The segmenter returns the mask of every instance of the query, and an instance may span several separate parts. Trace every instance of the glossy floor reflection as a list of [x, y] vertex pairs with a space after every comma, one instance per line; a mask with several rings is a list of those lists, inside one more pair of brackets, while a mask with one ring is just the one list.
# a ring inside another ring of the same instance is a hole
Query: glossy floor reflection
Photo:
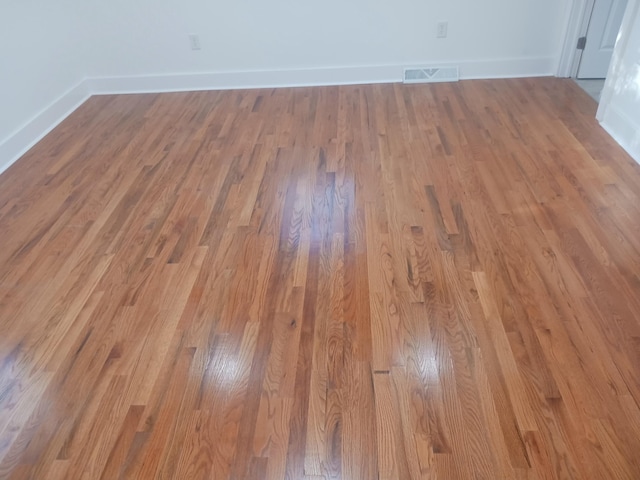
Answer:
[[600, 102], [601, 94], [605, 83], [605, 79], [575, 79], [575, 82], [598, 103]]
[[419, 85], [381, 85], [93, 97], [0, 178], [0, 478], [25, 479], [414, 479], [640, 479], [640, 233], [640, 169], [595, 122], [595, 107], [572, 80], [540, 78]]

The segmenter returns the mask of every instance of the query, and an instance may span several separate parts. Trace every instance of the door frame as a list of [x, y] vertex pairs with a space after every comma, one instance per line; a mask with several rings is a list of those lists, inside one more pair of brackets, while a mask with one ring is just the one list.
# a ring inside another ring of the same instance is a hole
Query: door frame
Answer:
[[576, 78], [583, 50], [576, 49], [579, 37], [586, 36], [595, 0], [572, 0], [569, 13], [564, 42], [559, 61], [557, 75], [559, 77], [567, 77]]
[[[596, 119], [602, 123], [607, 115], [613, 97], [615, 93], [617, 83], [621, 81], [625, 81], [622, 65], [622, 60], [628, 47], [628, 43], [633, 25], [633, 21], [640, 15], [640, 0], [629, 0], [627, 6], [614, 50], [612, 59], [604, 86], [596, 115]], [[636, 158], [632, 153], [633, 158], [640, 163], [640, 158]]]

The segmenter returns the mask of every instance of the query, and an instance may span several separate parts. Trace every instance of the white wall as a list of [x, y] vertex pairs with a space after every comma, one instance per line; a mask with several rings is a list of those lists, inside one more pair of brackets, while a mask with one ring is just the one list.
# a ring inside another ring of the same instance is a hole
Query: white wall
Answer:
[[[89, 76], [98, 77], [168, 74], [288, 70], [368, 66], [401, 66], [415, 64], [460, 63], [462, 75], [468, 77], [554, 74], [561, 49], [569, 0], [273, 0], [237, 0], [229, 1], [191, 0], [112, 0], [95, 4], [98, 49], [88, 70]], [[449, 35], [447, 39], [436, 39], [436, 23], [441, 20], [449, 20]], [[202, 51], [190, 51], [187, 36], [191, 32], [201, 36]]]
[[76, 0], [2, 0], [0, 7], [0, 172], [27, 147], [41, 136], [86, 97], [86, 91], [72, 89], [83, 81], [86, 71], [83, 42], [79, 40], [81, 36], [80, 1]]

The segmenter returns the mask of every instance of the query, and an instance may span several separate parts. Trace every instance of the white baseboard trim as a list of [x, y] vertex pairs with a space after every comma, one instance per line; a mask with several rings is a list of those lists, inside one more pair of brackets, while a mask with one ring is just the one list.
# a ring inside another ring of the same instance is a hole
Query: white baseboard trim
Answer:
[[89, 78], [87, 81], [90, 91], [95, 94], [147, 93], [211, 90], [342, 85], [402, 82], [404, 68], [416, 66], [459, 66], [461, 79], [478, 79], [552, 76], [556, 65], [556, 59], [552, 57], [446, 62], [432, 61], [412, 64], [287, 70], [169, 74]]
[[338, 85], [382, 83], [390, 83], [400, 81], [402, 77], [402, 66], [372, 66], [364, 67], [329, 68], [290, 70], [227, 72], [167, 74], [92, 78], [87, 79], [90, 90], [95, 94], [143, 93], [152, 92], [169, 92], [263, 88], [271, 88]]
[[83, 103], [91, 96], [84, 80], [66, 92], [36, 115], [14, 133], [0, 143], [0, 174], [10, 166]]
[[614, 140], [619, 143], [636, 162], [640, 164], [640, 125], [635, 122], [624, 113], [618, 109], [614, 105], [610, 105], [606, 112], [605, 116], [600, 123], [601, 125]]
[[548, 76], [553, 74], [556, 60], [552, 57], [446, 62], [431, 61], [414, 64], [324, 68], [289, 70], [168, 74], [132, 76], [89, 78], [81, 82], [62, 95], [9, 137], [0, 143], [0, 174], [4, 171], [92, 95], [210, 90], [340, 85], [402, 82], [404, 68], [414, 66], [459, 66], [460, 79], [479, 79]]
[[480, 60], [457, 62], [460, 67], [460, 79], [483, 79], [516, 78], [535, 77], [554, 76], [557, 64], [557, 58], [552, 57], [535, 57], [508, 59]]

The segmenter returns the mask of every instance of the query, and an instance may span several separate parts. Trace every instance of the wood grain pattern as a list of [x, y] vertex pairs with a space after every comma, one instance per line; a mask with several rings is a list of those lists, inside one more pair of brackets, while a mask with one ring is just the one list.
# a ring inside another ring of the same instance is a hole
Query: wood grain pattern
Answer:
[[403, 479], [639, 479], [640, 465], [640, 168], [596, 125], [594, 102], [569, 80], [548, 78], [464, 82], [432, 85], [381, 85], [93, 97], [0, 177], [0, 478], [23, 479]]

